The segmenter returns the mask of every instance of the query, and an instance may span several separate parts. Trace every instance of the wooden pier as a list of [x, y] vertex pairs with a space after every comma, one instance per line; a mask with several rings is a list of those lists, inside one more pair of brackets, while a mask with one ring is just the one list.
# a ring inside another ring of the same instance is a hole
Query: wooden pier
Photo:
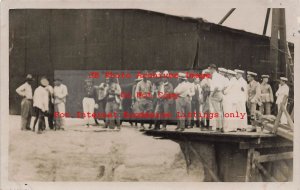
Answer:
[[167, 131], [153, 130], [146, 130], [144, 134], [160, 138], [173, 140], [179, 144], [185, 157], [187, 170], [188, 173], [197, 171], [204, 169], [205, 181], [243, 182], [244, 181], [292, 181], [293, 167], [293, 142], [291, 141], [266, 131], [256, 132], [229, 132], [225, 133], [212, 131], [202, 131], [198, 128], [188, 129], [182, 132], [175, 131], [175, 128], [170, 126]]

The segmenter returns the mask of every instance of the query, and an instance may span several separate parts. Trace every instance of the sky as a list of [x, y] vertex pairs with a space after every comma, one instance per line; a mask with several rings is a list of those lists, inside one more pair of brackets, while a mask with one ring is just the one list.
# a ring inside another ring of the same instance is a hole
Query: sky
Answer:
[[[233, 28], [239, 29], [258, 34], [262, 35], [267, 9], [268, 8], [262, 7], [242, 7], [240, 8], [236, 8], [235, 10], [227, 19], [222, 25], [227, 26]], [[231, 8], [223, 7], [190, 7], [186, 8], [170, 9], [162, 7], [163, 8], [156, 8], [151, 10], [165, 13], [173, 15], [203, 18], [209, 22], [218, 23], [226, 14]], [[287, 33], [287, 37], [288, 41], [295, 42], [295, 36], [300, 27], [300, 17], [297, 18], [297, 14], [296, 9], [292, 9], [286, 8], [285, 12], [286, 16]], [[271, 32], [272, 12], [270, 14], [266, 36], [270, 36]], [[298, 26], [295, 24], [298, 20]]]

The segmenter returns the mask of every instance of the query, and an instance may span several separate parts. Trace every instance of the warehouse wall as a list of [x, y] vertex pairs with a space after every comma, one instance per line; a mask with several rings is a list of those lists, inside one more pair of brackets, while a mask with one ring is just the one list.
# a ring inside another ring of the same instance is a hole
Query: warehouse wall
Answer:
[[27, 73], [31, 73], [37, 78], [35, 87], [39, 78], [44, 74], [53, 80], [54, 70], [98, 70], [121, 69], [125, 70], [146, 69], [170, 69], [174, 70], [195, 68], [200, 69], [211, 63], [234, 69], [239, 68], [256, 71], [270, 71], [269, 66], [260, 60], [268, 60], [269, 50], [268, 44], [269, 40], [265, 38], [261, 38], [257, 35], [249, 35], [249, 33], [237, 32], [197, 20], [177, 17], [140, 10], [32, 10], [16, 9], [10, 11], [10, 22], [9, 26], [10, 40], [10, 78], [9, 82], [10, 114], [18, 114], [20, 110], [20, 99], [15, 92], [16, 88], [22, 84]]

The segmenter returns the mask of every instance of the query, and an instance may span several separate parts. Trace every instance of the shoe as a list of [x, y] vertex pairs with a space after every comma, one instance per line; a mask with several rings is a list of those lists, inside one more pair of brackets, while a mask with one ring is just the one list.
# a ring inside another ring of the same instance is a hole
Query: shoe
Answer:
[[177, 127], [176, 126], [175, 131], [177, 131], [181, 128]]
[[166, 127], [162, 127], [161, 130], [162, 131], [166, 131]]
[[182, 132], [186, 129], [183, 128], [180, 128], [179, 131]]

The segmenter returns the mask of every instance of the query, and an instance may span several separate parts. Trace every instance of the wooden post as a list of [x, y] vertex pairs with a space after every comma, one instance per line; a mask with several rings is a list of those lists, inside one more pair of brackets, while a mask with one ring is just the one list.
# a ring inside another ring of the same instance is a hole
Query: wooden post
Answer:
[[251, 177], [252, 164], [253, 162], [254, 148], [250, 148], [249, 150], [248, 148], [247, 158], [246, 169], [245, 182], [249, 182]]
[[278, 68], [278, 42], [279, 24], [279, 15], [280, 17], [279, 9], [275, 8], [273, 8], [272, 11], [272, 17], [271, 32], [270, 49], [270, 60], [271, 64], [274, 69], [273, 81], [274, 79], [275, 81], [278, 77], [277, 78]]

